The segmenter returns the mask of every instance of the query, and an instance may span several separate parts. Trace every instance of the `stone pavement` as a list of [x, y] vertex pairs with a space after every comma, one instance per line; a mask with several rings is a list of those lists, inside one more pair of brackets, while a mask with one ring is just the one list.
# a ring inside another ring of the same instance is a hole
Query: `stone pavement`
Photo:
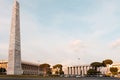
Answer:
[[120, 79], [116, 78], [102, 77], [84, 77], [82, 78], [41, 78], [37, 79], [39, 78], [35, 79], [28, 79], [30, 78], [22, 79], [24, 78], [19, 79], [11, 78], [7, 79], [9, 78], [0, 78], [0, 80], [120, 80]]

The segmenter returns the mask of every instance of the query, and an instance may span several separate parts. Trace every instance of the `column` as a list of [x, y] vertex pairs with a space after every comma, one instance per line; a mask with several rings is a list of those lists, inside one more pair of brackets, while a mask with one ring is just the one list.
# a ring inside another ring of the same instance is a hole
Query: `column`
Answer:
[[77, 71], [77, 76], [78, 74], [78, 66], [76, 67]]
[[83, 77], [85, 73], [84, 69], [84, 65], [83, 67]]
[[72, 67], [70, 67], [71, 71], [71, 76], [72, 74]]
[[79, 71], [81, 76], [81, 66], [79, 66]]
[[68, 76], [70, 74], [69, 71], [69, 66], [68, 69]]
[[74, 74], [75, 76], [75, 67], [73, 67]]

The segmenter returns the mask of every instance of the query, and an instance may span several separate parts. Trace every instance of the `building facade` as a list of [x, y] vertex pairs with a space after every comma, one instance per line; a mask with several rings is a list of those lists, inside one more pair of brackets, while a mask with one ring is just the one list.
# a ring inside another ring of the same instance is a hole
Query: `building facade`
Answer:
[[78, 66], [73, 66], [67, 67], [67, 74], [73, 76], [78, 75], [83, 76], [87, 75], [87, 71], [91, 68], [93, 68], [89, 65], [82, 65]]
[[[90, 69], [91, 69], [93, 68], [89, 65], [81, 65], [77, 66], [71, 66], [67, 67], [66, 73], [67, 72], [66, 74], [72, 76], [77, 76], [78, 75], [83, 76], [87, 75], [87, 71]], [[102, 74], [106, 74], [110, 72], [110, 70], [109, 72], [110, 67], [98, 67], [97, 70], [98, 71], [102, 72], [100, 73]], [[119, 68], [120, 70], [120, 66], [119, 64]], [[114, 64], [114, 66], [115, 66], [115, 65]]]
[[[21, 74], [26, 75], [38, 75], [43, 74], [43, 71], [41, 70], [39, 65], [37, 64], [23, 61], [22, 62], [21, 64], [22, 70], [23, 73]], [[7, 72], [8, 70], [8, 61], [5, 61], [1, 60], [0, 63], [0, 68], [5, 68]]]

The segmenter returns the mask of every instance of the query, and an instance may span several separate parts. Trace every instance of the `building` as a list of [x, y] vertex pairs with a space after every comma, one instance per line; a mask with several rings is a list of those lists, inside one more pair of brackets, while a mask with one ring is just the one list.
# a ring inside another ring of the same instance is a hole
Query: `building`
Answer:
[[118, 68], [118, 72], [120, 72], [120, 63], [115, 63], [113, 64], [109, 67], [114, 67]]
[[7, 64], [8, 62], [4, 60], [1, 60], [0, 63], [0, 68], [5, 68], [7, 71]]
[[[93, 68], [89, 65], [80, 65], [76, 66], [71, 66], [67, 67], [66, 71], [65, 69], [67, 75], [73, 76], [77, 76], [78, 75], [83, 76], [87, 75], [87, 71], [90, 69], [91, 69]], [[96, 69], [102, 73], [100, 74], [106, 74], [110, 73], [109, 68], [110, 70], [110, 66], [109, 67], [100, 67]], [[118, 68], [118, 65], [114, 65], [115, 64], [111, 65], [111, 66], [115, 66], [113, 67], [117, 66]], [[120, 70], [120, 63], [119, 65], [119, 72]]]
[[89, 65], [82, 65], [78, 66], [71, 66], [67, 67], [67, 75], [74, 76], [78, 75], [82, 76], [87, 75], [87, 71], [91, 68], [93, 68]]
[[[43, 73], [44, 72], [40, 70], [40, 66], [37, 64], [29, 62], [22, 61], [21, 65], [22, 69], [23, 75], [39, 75]], [[5, 68], [8, 72], [8, 61], [5, 61], [1, 60], [0, 63], [0, 68]]]

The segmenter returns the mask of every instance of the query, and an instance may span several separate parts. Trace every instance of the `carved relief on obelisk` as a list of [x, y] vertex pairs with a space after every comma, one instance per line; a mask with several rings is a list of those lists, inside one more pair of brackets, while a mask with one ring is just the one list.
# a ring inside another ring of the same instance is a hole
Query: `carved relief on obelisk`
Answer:
[[12, 15], [12, 21], [11, 25], [10, 38], [9, 49], [8, 64], [7, 74], [10, 75], [21, 75], [22, 74], [21, 61], [21, 48], [20, 33], [20, 22], [19, 9], [19, 5], [18, 1], [14, 0], [13, 10]]

